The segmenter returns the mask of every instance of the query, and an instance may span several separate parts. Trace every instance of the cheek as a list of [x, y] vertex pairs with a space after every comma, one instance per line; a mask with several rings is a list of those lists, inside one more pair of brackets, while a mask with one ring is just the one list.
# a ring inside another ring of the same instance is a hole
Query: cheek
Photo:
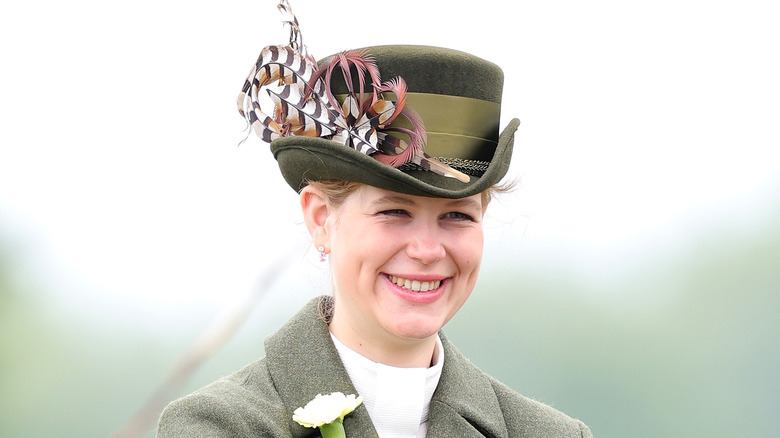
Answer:
[[468, 255], [469, 259], [476, 260], [477, 265], [482, 257], [484, 242], [484, 237], [483, 233], [480, 228], [479, 230], [476, 230], [463, 239], [463, 253]]
[[476, 281], [476, 276], [480, 267], [483, 251], [483, 236], [481, 232], [480, 233], [476, 233], [466, 240], [460, 250], [455, 253], [458, 255], [462, 269], [469, 272], [469, 276], [473, 276], [469, 281]]
[[336, 283], [346, 289], [350, 284], [354, 285], [369, 278], [382, 262], [382, 257], [387, 257], [388, 240], [366, 228], [354, 223], [340, 223], [335, 229], [332, 235], [330, 261], [332, 274]]

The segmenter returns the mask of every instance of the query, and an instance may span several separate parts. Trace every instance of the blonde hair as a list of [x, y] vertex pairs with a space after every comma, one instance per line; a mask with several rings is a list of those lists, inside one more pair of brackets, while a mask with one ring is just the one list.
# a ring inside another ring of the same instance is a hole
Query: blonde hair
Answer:
[[327, 180], [325, 181], [310, 181], [308, 184], [322, 191], [325, 195], [329, 204], [336, 209], [341, 206], [348, 196], [355, 192], [363, 183], [340, 180]]

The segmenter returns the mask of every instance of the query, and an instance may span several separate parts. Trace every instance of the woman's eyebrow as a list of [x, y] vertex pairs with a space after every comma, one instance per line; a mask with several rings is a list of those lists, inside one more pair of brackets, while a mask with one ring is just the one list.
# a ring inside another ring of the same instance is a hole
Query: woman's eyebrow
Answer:
[[480, 202], [472, 198], [462, 198], [460, 199], [455, 199], [447, 204], [453, 207], [461, 207], [479, 209], [483, 208]]
[[384, 206], [390, 204], [416, 205], [414, 200], [408, 197], [400, 195], [385, 195], [371, 202], [372, 205], [377, 206]]

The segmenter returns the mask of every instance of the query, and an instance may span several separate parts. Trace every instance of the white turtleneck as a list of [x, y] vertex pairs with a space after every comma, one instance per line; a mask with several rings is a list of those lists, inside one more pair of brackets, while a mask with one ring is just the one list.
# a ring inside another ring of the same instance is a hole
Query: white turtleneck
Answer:
[[394, 367], [371, 361], [343, 344], [331, 334], [334, 343], [347, 372], [358, 393], [362, 398], [378, 434], [380, 438], [424, 438], [427, 431], [430, 401], [440, 378], [444, 360], [443, 347], [440, 338], [436, 335], [436, 346], [433, 356], [433, 365], [429, 368], [404, 368]]

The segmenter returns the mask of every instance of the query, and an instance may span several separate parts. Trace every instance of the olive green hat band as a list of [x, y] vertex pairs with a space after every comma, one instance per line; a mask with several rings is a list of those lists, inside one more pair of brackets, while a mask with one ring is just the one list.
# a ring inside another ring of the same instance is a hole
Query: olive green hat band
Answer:
[[[428, 140], [425, 146], [425, 152], [436, 158], [453, 158], [488, 162], [492, 159], [498, 140], [500, 112], [501, 108], [499, 104], [474, 98], [417, 92], [408, 92], [406, 96], [406, 104], [419, 114], [424, 121]], [[399, 117], [389, 126], [411, 128], [411, 125], [405, 117]], [[394, 101], [397, 97], [392, 93], [384, 93], [386, 98]], [[342, 102], [347, 95], [336, 95], [337, 101]]]

